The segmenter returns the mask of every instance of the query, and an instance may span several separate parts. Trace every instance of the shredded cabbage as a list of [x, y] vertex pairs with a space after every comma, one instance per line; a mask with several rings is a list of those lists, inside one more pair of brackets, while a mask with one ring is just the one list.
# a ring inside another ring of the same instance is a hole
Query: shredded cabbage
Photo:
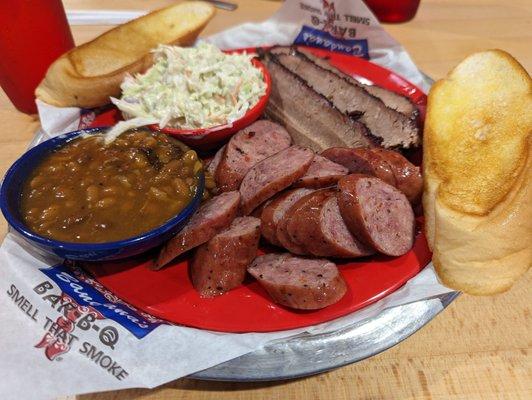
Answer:
[[155, 121], [162, 127], [168, 126], [183, 129], [205, 128], [231, 123], [244, 115], [250, 108], [254, 106], [265, 92], [265, 85], [261, 71], [253, 66], [251, 62], [253, 55], [245, 54], [226, 54], [213, 45], [206, 42], [201, 42], [195, 47], [189, 48], [161, 45], [154, 51], [154, 64], [144, 73], [126, 77], [121, 85], [122, 95], [120, 99], [110, 98], [113, 102], [133, 124], [149, 121]]

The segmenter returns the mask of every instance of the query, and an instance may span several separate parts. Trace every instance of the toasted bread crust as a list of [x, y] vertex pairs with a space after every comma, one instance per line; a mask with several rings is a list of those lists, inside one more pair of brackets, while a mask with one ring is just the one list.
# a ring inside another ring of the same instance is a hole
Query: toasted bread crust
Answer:
[[500, 50], [492, 50], [471, 55], [452, 71], [447, 78], [434, 85], [430, 92], [424, 136], [424, 189], [423, 202], [425, 217], [425, 229], [429, 245], [433, 251], [433, 261], [440, 280], [450, 287], [477, 295], [495, 294], [507, 290], [532, 264], [532, 136], [532, 80], [522, 66], [507, 53]]
[[493, 210], [488, 217], [464, 216], [442, 205], [436, 199], [436, 240], [433, 258], [433, 262], [438, 275], [444, 284], [474, 295], [486, 295], [500, 293], [509, 289], [518, 278], [530, 268], [532, 261], [532, 184], [532, 154], [530, 150], [532, 139], [532, 135], [529, 140], [529, 148], [526, 166], [516, 181], [515, 190], [510, 193], [507, 199]]
[[427, 118], [425, 129], [424, 150], [429, 156], [425, 161], [431, 163], [430, 168], [442, 181], [439, 191], [439, 196], [445, 204], [457, 211], [474, 215], [487, 215], [510, 191], [526, 160], [527, 136], [531, 133], [532, 119], [532, 83], [526, 70], [508, 54], [500, 50], [491, 50], [469, 56], [450, 73], [448, 77], [437, 82], [433, 87], [429, 95]]
[[[120, 85], [126, 74], [133, 74], [145, 71], [152, 63], [152, 57], [149, 52], [160, 43], [187, 46], [193, 44], [199, 34], [214, 15], [215, 11], [214, 7], [204, 2], [186, 2], [161, 9], [117, 27], [89, 42], [75, 48], [57, 59], [49, 68], [45, 77], [35, 91], [36, 97], [49, 104], [60, 107], [68, 107], [73, 106], [91, 108], [109, 103], [109, 96], [120, 96]], [[130, 37], [126, 46], [124, 42], [127, 37]]]

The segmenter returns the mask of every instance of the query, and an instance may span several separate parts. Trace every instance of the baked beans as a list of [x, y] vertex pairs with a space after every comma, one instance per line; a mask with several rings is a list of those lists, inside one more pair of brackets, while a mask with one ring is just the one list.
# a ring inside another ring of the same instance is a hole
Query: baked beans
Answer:
[[24, 221], [30, 229], [43, 236], [67, 242], [99, 243], [120, 240], [135, 236], [159, 226], [180, 212], [193, 198], [198, 188], [198, 173], [203, 167], [196, 153], [180, 142], [165, 134], [144, 129], [135, 129], [123, 133], [111, 143], [106, 145], [102, 134], [89, 135], [75, 139], [47, 156], [35, 169], [23, 186], [21, 198], [21, 210]]

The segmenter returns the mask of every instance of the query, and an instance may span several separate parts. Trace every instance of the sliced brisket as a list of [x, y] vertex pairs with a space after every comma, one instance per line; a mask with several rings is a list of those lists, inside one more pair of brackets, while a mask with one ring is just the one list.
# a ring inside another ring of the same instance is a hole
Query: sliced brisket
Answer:
[[347, 115], [357, 118], [370, 130], [373, 135], [381, 138], [381, 145], [386, 148], [407, 148], [419, 145], [419, 134], [416, 121], [388, 107], [379, 99], [368, 93], [362, 86], [352, 84], [348, 79], [318, 65], [304, 54], [296, 50], [281, 47], [270, 50], [276, 55], [278, 62], [293, 73], [299, 76], [316, 91], [331, 101], [334, 106]]
[[365, 125], [346, 115], [336, 108], [329, 100], [312, 89], [305, 80], [291, 72], [287, 68], [280, 64], [275, 55], [267, 54], [266, 63], [272, 79], [272, 90], [266, 113], [270, 118], [285, 126], [296, 144], [318, 151], [337, 146], [358, 147], [369, 147], [378, 144], [378, 140], [370, 134]]
[[354, 85], [359, 86], [363, 88], [372, 95], [380, 99], [386, 106], [403, 114], [409, 118], [409, 119], [416, 120], [418, 115], [417, 107], [406, 97], [381, 87], [372, 85], [363, 84], [350, 76], [344, 73], [329, 63], [329, 62], [326, 58], [318, 57], [308, 50], [300, 49], [299, 51], [304, 54], [319, 66], [347, 79]]

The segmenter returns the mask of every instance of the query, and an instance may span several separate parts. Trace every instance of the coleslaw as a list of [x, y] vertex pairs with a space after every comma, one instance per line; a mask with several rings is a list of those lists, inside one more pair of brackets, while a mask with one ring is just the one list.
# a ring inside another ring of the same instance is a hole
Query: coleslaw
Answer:
[[111, 98], [112, 102], [118, 107], [129, 121], [128, 125], [157, 123], [162, 128], [168, 126], [181, 129], [207, 128], [230, 123], [240, 118], [259, 101], [260, 97], [265, 94], [266, 87], [261, 71], [251, 64], [252, 54], [226, 54], [213, 45], [206, 42], [200, 42], [196, 47], [186, 48], [176, 46], [160, 45], [154, 52], [154, 64], [144, 73], [126, 77], [121, 86], [122, 94], [121, 99]]

